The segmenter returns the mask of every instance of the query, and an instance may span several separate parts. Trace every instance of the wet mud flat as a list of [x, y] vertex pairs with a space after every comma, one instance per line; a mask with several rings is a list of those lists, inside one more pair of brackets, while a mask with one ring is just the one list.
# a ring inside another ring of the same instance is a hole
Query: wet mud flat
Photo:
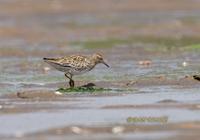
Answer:
[[[198, 139], [200, 129], [200, 97], [199, 90], [200, 82], [197, 76], [195, 80], [193, 75], [199, 75], [200, 63], [200, 45], [199, 30], [200, 20], [199, 1], [186, 1], [150, 0], [149, 5], [144, 5], [145, 1], [131, 0], [119, 1], [107, 0], [83, 1], [79, 0], [53, 1], [38, 1], [15, 0], [11, 1], [0, 1], [0, 108], [0, 139], [74, 139], [161, 139]], [[84, 88], [68, 89], [68, 82], [62, 73], [58, 72], [42, 61], [42, 57], [54, 57], [75, 54], [91, 54], [95, 52], [101, 52], [111, 68], [107, 69], [102, 65], [97, 66], [93, 71], [83, 75], [75, 77], [75, 83], [78, 88], [91, 82], [95, 87], [88, 90]]]
[[[112, 90], [86, 92], [66, 92], [62, 94], [56, 91], [60, 88], [68, 87], [63, 75], [53, 70], [53, 69], [44, 74], [42, 69], [40, 72], [42, 76], [37, 79], [32, 78], [28, 79], [24, 79], [24, 74], [19, 74], [18, 81], [11, 81], [8, 83], [2, 80], [2, 87], [9, 89], [14, 88], [10, 93], [4, 93], [0, 99], [0, 138], [5, 139], [60, 139], [64, 139], [68, 138], [73, 139], [139, 139], [169, 139], [177, 139], [199, 138], [199, 116], [200, 110], [199, 81], [193, 79], [192, 75], [197, 69], [195, 64], [197, 63], [190, 60], [190, 66], [183, 68], [181, 58], [174, 62], [166, 61], [167, 60], [152, 61], [152, 64], [148, 66], [142, 66], [136, 62], [119, 67], [113, 63], [115, 72], [109, 73], [112, 76], [103, 77], [105, 72], [104, 67], [99, 66], [94, 73], [75, 78], [76, 86], [80, 86], [92, 82], [99, 88], [108, 89]], [[128, 68], [135, 71], [129, 70], [123, 75], [117, 75], [117, 73], [121, 73]], [[157, 73], [151, 71], [155, 70], [159, 67], [160, 71]], [[100, 73], [97, 79], [95, 73]], [[123, 60], [117, 63], [126, 63]], [[160, 61], [164, 62], [164, 67]], [[164, 75], [161, 71], [166, 72]], [[29, 70], [24, 69], [29, 73]]]
[[[51, 138], [58, 139], [64, 139], [68, 138], [73, 139], [114, 139], [118, 138], [127, 139], [146, 139], [147, 137], [150, 139], [179, 139], [198, 138], [199, 136], [200, 119], [198, 115], [200, 111], [199, 96], [199, 82], [190, 77], [177, 80], [164, 79], [160, 80], [160, 77], [153, 77], [155, 78], [139, 80], [134, 84], [121, 86], [120, 89], [129, 89], [122, 92], [110, 91], [103, 92], [67, 93], [59, 94], [54, 90], [26, 90], [16, 93], [3, 95], [0, 100], [1, 108], [1, 117], [0, 115], [1, 124], [0, 128], [1, 132], [1, 138], [6, 139], [47, 139]], [[111, 82], [113, 84], [97, 82], [96, 85], [101, 86], [106, 85], [113, 88], [113, 89], [118, 88], [117, 83]]]

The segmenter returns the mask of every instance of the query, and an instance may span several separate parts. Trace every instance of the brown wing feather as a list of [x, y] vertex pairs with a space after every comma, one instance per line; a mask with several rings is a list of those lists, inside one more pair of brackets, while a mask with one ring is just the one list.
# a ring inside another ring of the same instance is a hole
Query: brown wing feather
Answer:
[[79, 68], [83, 67], [83, 65], [86, 61], [87, 57], [86, 56], [74, 55], [69, 57], [65, 57], [61, 59], [60, 59], [59, 63], [64, 66], [69, 66], [75, 68]]

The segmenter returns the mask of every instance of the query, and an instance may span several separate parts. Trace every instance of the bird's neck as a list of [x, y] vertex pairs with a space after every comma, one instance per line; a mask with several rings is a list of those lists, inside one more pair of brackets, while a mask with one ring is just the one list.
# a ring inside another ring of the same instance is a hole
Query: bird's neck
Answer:
[[89, 62], [93, 64], [97, 64], [97, 63], [96, 59], [92, 56], [90, 57], [88, 57], [88, 60], [91, 61]]

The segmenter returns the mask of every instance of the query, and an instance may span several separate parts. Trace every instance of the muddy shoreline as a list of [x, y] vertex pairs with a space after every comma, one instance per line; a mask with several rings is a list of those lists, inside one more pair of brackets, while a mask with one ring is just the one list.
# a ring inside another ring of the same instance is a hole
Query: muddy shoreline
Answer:
[[[83, 1], [79, 0], [53, 1], [44, 0], [40, 1], [32, 0], [14, 0], [12, 1], [0, 1], [0, 117], [0, 139], [9, 140], [16, 140], [53, 139], [57, 140], [72, 139], [76, 140], [81, 139], [136, 139], [140, 140], [153, 139], [165, 140], [170, 139], [179, 140], [198, 139], [200, 129], [200, 96], [199, 92], [200, 78], [193, 75], [199, 75], [200, 63], [200, 42], [199, 34], [200, 2], [196, 0], [191, 1], [183, 0], [150, 0], [147, 5], [145, 0], [87, 0]], [[89, 90], [78, 88], [73, 90], [68, 88], [68, 82], [64, 77], [64, 75], [43, 62], [42, 57], [59, 57], [74, 54], [80, 54], [89, 55], [99, 51], [111, 67], [107, 69], [102, 65], [98, 65], [94, 70], [86, 74], [75, 77], [75, 85], [79, 87], [91, 83], [95, 86]], [[64, 93], [60, 91], [69, 91]]]

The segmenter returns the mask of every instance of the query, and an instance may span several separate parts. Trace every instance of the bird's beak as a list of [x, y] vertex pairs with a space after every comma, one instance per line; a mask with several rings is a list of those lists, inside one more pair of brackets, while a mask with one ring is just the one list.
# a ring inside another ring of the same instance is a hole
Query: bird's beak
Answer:
[[102, 61], [102, 64], [106, 65], [109, 69], [110, 66], [104, 61]]

